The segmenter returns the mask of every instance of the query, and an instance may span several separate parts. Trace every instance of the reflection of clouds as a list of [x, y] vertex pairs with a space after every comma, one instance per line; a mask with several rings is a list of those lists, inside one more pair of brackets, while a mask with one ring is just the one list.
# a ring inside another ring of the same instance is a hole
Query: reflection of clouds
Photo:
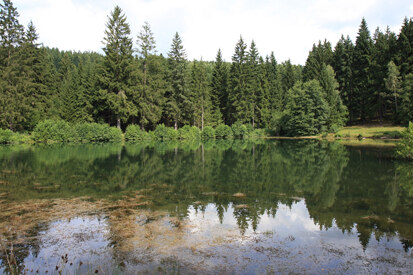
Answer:
[[279, 203], [278, 205], [277, 212], [275, 218], [273, 218], [270, 216], [263, 216], [257, 229], [261, 232], [269, 231], [273, 231], [283, 235], [286, 234], [290, 235], [294, 233], [307, 232], [307, 233], [319, 231], [319, 226], [311, 219], [304, 200], [298, 202], [293, 204], [291, 208], [286, 205]]
[[[113, 264], [111, 260], [112, 256], [108, 239], [109, 231], [106, 222], [100, 220], [100, 218], [92, 217], [94, 218], [76, 218], [69, 220], [59, 221], [51, 223], [48, 229], [40, 233], [40, 246], [38, 251], [30, 251], [29, 256], [25, 259], [24, 264], [27, 269], [38, 271], [44, 274], [55, 270], [57, 266], [64, 269], [69, 273], [73, 272], [88, 272], [88, 264], [91, 264], [95, 268]], [[68, 262], [64, 263], [61, 257], [68, 254]], [[85, 263], [80, 266], [80, 262]]]

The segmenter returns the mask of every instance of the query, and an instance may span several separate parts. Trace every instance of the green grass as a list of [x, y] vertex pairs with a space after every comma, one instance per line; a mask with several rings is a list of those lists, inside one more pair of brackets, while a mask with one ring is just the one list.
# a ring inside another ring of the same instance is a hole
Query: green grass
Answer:
[[379, 139], [383, 138], [390, 139], [397, 139], [401, 138], [401, 132], [406, 128], [401, 126], [381, 125], [359, 125], [353, 126], [345, 127], [335, 134], [336, 136], [344, 138], [356, 139], [363, 138], [375, 138]]

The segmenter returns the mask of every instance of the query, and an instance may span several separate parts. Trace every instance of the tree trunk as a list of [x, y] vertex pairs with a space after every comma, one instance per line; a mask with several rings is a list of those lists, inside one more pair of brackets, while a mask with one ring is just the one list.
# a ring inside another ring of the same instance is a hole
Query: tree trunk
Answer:
[[121, 121], [119, 117], [117, 119], [117, 128], [120, 129], [121, 129]]
[[204, 102], [202, 102], [201, 115], [201, 129], [203, 132], [204, 128]]
[[177, 121], [178, 120], [175, 120], [174, 125], [174, 129], [177, 130], [178, 128], [177, 124], [178, 126]]

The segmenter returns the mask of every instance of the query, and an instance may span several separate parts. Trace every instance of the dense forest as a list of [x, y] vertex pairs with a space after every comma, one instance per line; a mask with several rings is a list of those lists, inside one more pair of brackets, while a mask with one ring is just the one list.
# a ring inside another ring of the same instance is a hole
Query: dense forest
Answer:
[[124, 129], [132, 123], [146, 130], [153, 130], [159, 124], [177, 128], [187, 125], [193, 125], [202, 129], [206, 126], [231, 125], [237, 122], [255, 128], [271, 129], [278, 135], [309, 135], [329, 131], [335, 131], [345, 124], [362, 123], [372, 121], [405, 124], [413, 120], [413, 18], [405, 18], [399, 34], [377, 28], [372, 36], [364, 18], [361, 22], [355, 43], [343, 35], [334, 48], [327, 39], [314, 44], [304, 66], [291, 64], [289, 60], [278, 64], [274, 53], [262, 57], [254, 40], [248, 46], [241, 36], [235, 47], [231, 62], [225, 62], [219, 49], [215, 61], [188, 60], [181, 37], [175, 33], [167, 57], [157, 53], [155, 39], [148, 22], [144, 24], [139, 34], [132, 36], [126, 17], [120, 7], [116, 6], [108, 17], [103, 40], [103, 53], [62, 51], [45, 47], [37, 42], [39, 37], [32, 22], [25, 28], [19, 22], [19, 12], [10, 0], [3, 0], [0, 7], [0, 128], [21, 132], [32, 131], [39, 122], [49, 118], [65, 120], [70, 123], [91, 122], [104, 123]]

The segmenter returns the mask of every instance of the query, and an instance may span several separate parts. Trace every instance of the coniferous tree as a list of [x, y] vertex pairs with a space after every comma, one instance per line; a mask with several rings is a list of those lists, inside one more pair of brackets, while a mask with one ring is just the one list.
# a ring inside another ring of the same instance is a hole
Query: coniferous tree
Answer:
[[409, 122], [413, 121], [413, 73], [410, 73], [404, 77], [404, 79], [402, 83], [402, 87], [400, 93], [400, 104], [399, 115], [398, 117], [400, 122], [404, 124], [404, 125], [408, 125]]
[[294, 86], [297, 80], [295, 75], [293, 66], [292, 65], [290, 60], [287, 60], [287, 61], [283, 63], [283, 66], [281, 83], [284, 94], [286, 94], [290, 88], [291, 89]]
[[105, 54], [99, 77], [99, 83], [100, 89], [99, 94], [101, 103], [104, 107], [100, 111], [106, 121], [110, 123], [114, 121], [119, 129], [121, 126], [121, 121], [126, 122], [130, 115], [136, 113], [136, 108], [130, 99], [137, 92], [132, 89], [131, 76], [133, 72], [133, 57], [132, 40], [130, 37], [130, 27], [126, 20], [127, 19], [120, 7], [116, 6], [109, 16], [106, 26], [104, 41], [104, 46], [103, 50]]
[[322, 44], [319, 40], [317, 47], [314, 43], [312, 50], [310, 52], [303, 70], [303, 81], [308, 81], [314, 79], [319, 80], [319, 76], [324, 64], [325, 65], [331, 65], [333, 60], [333, 54], [331, 46], [331, 43], [326, 40]]
[[211, 87], [211, 96], [212, 112], [212, 116], [213, 126], [216, 126], [220, 124], [224, 121], [225, 123], [229, 118], [227, 113], [228, 103], [228, 68], [226, 64], [223, 60], [220, 48], [217, 53], [216, 59], [214, 65], [212, 74]]
[[160, 58], [155, 55], [156, 51], [156, 46], [154, 37], [149, 25], [146, 21], [138, 37], [138, 52], [141, 56], [142, 60], [142, 86], [136, 103], [138, 107], [141, 127], [143, 130], [149, 124], [155, 125], [161, 118], [162, 114], [162, 109], [164, 102], [164, 95], [166, 87], [164, 77], [165, 77]]
[[257, 112], [258, 124], [260, 128], [268, 128], [270, 124], [271, 116], [270, 88], [270, 84], [269, 77], [267, 69], [267, 64], [261, 56], [259, 59], [258, 70], [257, 76], [259, 83], [257, 98]]
[[194, 116], [194, 125], [203, 130], [206, 125], [210, 124], [211, 116], [211, 110], [210, 89], [207, 74], [205, 67], [204, 62], [200, 62], [194, 61], [193, 63], [191, 75], [191, 83], [192, 97]]
[[355, 101], [353, 85], [353, 73], [352, 69], [353, 57], [354, 46], [349, 36], [345, 39], [343, 35], [338, 42], [335, 48], [333, 56], [333, 68], [336, 74], [336, 79], [339, 85], [338, 89], [344, 105], [348, 108], [349, 116], [349, 120], [352, 121], [355, 116], [354, 105], [355, 107]]
[[373, 37], [374, 43], [371, 68], [372, 83], [373, 97], [373, 101], [372, 108], [371, 112], [377, 113], [381, 121], [386, 115], [386, 110], [387, 108], [392, 114], [395, 110], [392, 103], [392, 96], [387, 90], [383, 79], [387, 77], [387, 65], [394, 57], [396, 37], [394, 33], [393, 34], [388, 27], [386, 33], [382, 32], [377, 28]]
[[411, 73], [413, 73], [413, 18], [409, 19], [405, 18], [399, 35], [397, 41], [397, 64], [400, 68], [400, 71], [402, 78]]
[[320, 85], [323, 89], [325, 101], [327, 102], [329, 109], [328, 115], [327, 119], [326, 124], [329, 130], [337, 130], [344, 125], [347, 120], [347, 108], [343, 105], [338, 89], [338, 84], [335, 78], [335, 74], [333, 68], [329, 65], [324, 65], [320, 73], [319, 80]]
[[259, 59], [260, 59], [259, 55], [258, 50], [254, 41], [251, 41], [250, 49], [247, 55], [246, 78], [246, 92], [245, 99], [247, 107], [246, 117], [247, 119], [242, 123], [251, 123], [254, 130], [257, 118], [258, 101], [259, 95], [261, 91], [261, 83], [259, 77]]
[[230, 72], [230, 103], [228, 111], [230, 115], [229, 120], [227, 123], [231, 124], [237, 121], [244, 123], [250, 122], [250, 118], [249, 114], [250, 112], [248, 100], [247, 87], [248, 76], [247, 71], [247, 51], [246, 53], [247, 46], [243, 40], [241, 36], [240, 39], [236, 45], [234, 54], [232, 58], [232, 62]]
[[355, 104], [354, 109], [361, 121], [365, 121], [371, 113], [373, 93], [371, 88], [372, 80], [371, 74], [372, 74], [371, 68], [373, 47], [373, 43], [365, 20], [363, 17], [359, 30], [354, 50], [353, 67], [354, 89], [354, 102]]
[[177, 129], [180, 124], [185, 122], [189, 123], [191, 114], [192, 103], [190, 102], [190, 98], [188, 94], [187, 67], [186, 53], [183, 47], [181, 38], [177, 32], [173, 39], [170, 52], [168, 53], [169, 61], [169, 81], [170, 87], [166, 94], [166, 104], [165, 109], [166, 115], [170, 121], [172, 121], [175, 129]]
[[22, 103], [24, 99], [22, 92], [18, 89], [20, 64], [18, 62], [18, 51], [23, 42], [24, 30], [18, 19], [19, 14], [13, 4], [10, 0], [4, 0], [0, 5], [0, 109], [0, 124], [1, 128], [8, 128], [12, 130], [21, 130], [21, 124], [25, 122], [25, 118], [21, 116], [27, 106], [23, 106]]

